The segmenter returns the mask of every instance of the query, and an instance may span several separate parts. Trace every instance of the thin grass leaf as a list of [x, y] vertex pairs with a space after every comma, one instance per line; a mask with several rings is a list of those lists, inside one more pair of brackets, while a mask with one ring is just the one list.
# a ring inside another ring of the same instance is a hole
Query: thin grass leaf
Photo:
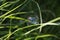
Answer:
[[[0, 23], [1, 25], [6, 18], [11, 18], [9, 19], [13, 18], [14, 20], [14, 18], [10, 16], [21, 14], [32, 13], [34, 13], [32, 11], [30, 12], [19, 12], [11, 14], [5, 17]], [[19, 20], [21, 20], [20, 18]], [[2, 16], [2, 18], [3, 18], [3, 17]], [[16, 18], [15, 17], [15, 19], [16, 19]]]
[[0, 10], [3, 11], [10, 11], [2, 8], [1, 8]]
[[[12, 19], [23, 20], [27, 22], [31, 22], [30, 21], [24, 18], [12, 16], [9, 17], [8, 15], [7, 18]], [[2, 23], [6, 18], [5, 16], [4, 20], [2, 20], [2, 22], [0, 22], [1, 25]]]
[[60, 38], [55, 35], [51, 34], [43, 34], [45, 35], [40, 35], [39, 37], [39, 35], [35, 37], [35, 40], [37, 40], [39, 38], [50, 37], [54, 37], [60, 39]]
[[31, 40], [35, 37], [28, 37], [30, 38], [26, 38], [23, 40]]
[[11, 16], [8, 18], [15, 19], [27, 21], [29, 22], [30, 21], [20, 17]]
[[60, 25], [60, 23], [45, 23], [48, 25]]
[[[8, 37], [9, 37], [9, 36], [12, 32], [12, 28], [11, 23], [12, 23], [12, 19], [10, 19], [10, 23], [9, 34]], [[8, 39], [9, 39], [9, 38], [8, 38]]]
[[0, 9], [4, 6], [8, 4], [8, 2], [5, 3], [0, 6]]
[[[42, 17], [41, 9], [39, 5], [36, 1], [33, 0], [33, 2], [37, 5], [39, 12], [39, 17], [40, 15], [39, 20], [41, 23], [40, 23], [42, 26], [43, 22]], [[40, 30], [39, 31], [43, 30], [42, 29], [42, 27], [40, 27]]]

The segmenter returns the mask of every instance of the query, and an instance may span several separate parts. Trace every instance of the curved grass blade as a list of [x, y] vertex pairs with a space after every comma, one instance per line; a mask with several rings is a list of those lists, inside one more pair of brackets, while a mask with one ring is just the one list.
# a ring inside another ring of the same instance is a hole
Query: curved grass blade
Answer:
[[35, 40], [37, 40], [39, 38], [50, 37], [54, 37], [60, 39], [60, 38], [55, 35], [51, 34], [43, 34], [45, 35], [40, 35], [39, 37], [39, 35], [35, 37]]
[[[40, 22], [41, 26], [43, 24], [42, 15], [41, 10], [39, 4], [35, 1], [33, 0], [33, 2], [37, 5], [39, 12], [39, 20], [41, 23]], [[42, 27], [40, 27], [40, 32], [42, 29]]]

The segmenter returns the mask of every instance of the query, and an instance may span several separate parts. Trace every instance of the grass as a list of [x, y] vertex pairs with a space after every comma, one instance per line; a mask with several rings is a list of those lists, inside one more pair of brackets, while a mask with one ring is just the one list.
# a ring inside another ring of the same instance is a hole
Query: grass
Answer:
[[[58, 33], [57, 34], [54, 34], [55, 32], [49, 33], [48, 32], [45, 35], [43, 30], [43, 28], [45, 28], [47, 25], [50, 25], [47, 27], [52, 26], [52, 27], [58, 26], [60, 28], [59, 26], [60, 26], [60, 23], [58, 23], [60, 21], [60, 17], [54, 18], [54, 19], [53, 18], [50, 21], [47, 19], [48, 18], [43, 16], [44, 15], [41, 8], [40, 5], [37, 1], [34, 0], [15, 0], [15, 1], [7, 1], [7, 0], [4, 1], [1, 1], [3, 3], [0, 5], [0, 13], [2, 13], [2, 15], [0, 16], [0, 19], [3, 19], [0, 21], [0, 25], [3, 25], [3, 26], [0, 26], [0, 30], [1, 32], [6, 31], [6, 33], [4, 33], [4, 35], [1, 33], [2, 35], [0, 35], [0, 40], [42, 40], [43, 39], [43, 40], [48, 40], [49, 39], [50, 40], [51, 37], [51, 40], [54, 40], [54, 38], [57, 38], [55, 40], [57, 39], [58, 40], [59, 39], [60, 40], [60, 37], [57, 35]], [[39, 22], [39, 24], [31, 24], [31, 25], [26, 25], [28, 22], [31, 22], [31, 21], [27, 19], [28, 16], [34, 16], [35, 15], [35, 12], [36, 12], [36, 14], [38, 15], [38, 20], [37, 21]], [[43, 20], [43, 17], [49, 21], [44, 23], [45, 20]], [[24, 21], [20, 23], [19, 21], [22, 20]], [[48, 15], [49, 18], [49, 15], [48, 14], [45, 14], [45, 16]], [[17, 20], [17, 22], [14, 23], [13, 21], [16, 21]], [[7, 22], [9, 22], [9, 26]], [[32, 8], [30, 7], [29, 6], [32, 6]], [[11, 7], [14, 9], [11, 9]], [[14, 24], [14, 26], [11, 25]], [[52, 37], [55, 37], [52, 39]], [[17, 5], [18, 3], [19, 5]], [[11, 5], [13, 5], [12, 7]], [[19, 24], [18, 26], [17, 24]], [[36, 10], [36, 11], [33, 11]], [[54, 15], [53, 13], [52, 14]], [[7, 25], [8, 25], [8, 28]], [[47, 29], [44, 29], [47, 30]], [[42, 31], [43, 31], [43, 34]], [[30, 3], [32, 3], [30, 4]], [[30, 5], [28, 6], [28, 5]], [[14, 6], [16, 6], [14, 7]], [[35, 8], [37, 8], [35, 9]], [[37, 11], [37, 10], [39, 10]], [[59, 21], [57, 22], [57, 21]], [[7, 30], [6, 29], [7, 28]], [[55, 31], [57, 31], [55, 30]], [[54, 33], [52, 34], [52, 33]], [[41, 38], [43, 38], [41, 39]], [[20, 2], [21, 2], [21, 3]], [[20, 4], [19, 3], [20, 3]], [[29, 10], [29, 11], [28, 11]], [[7, 21], [6, 20], [7, 20]], [[6, 21], [6, 22], [5, 21]], [[4, 25], [3, 25], [4, 24]], [[7, 24], [7, 25], [6, 25]], [[6, 25], [6, 26], [5, 26]], [[56, 29], [56, 28], [55, 28]], [[3, 29], [4, 29], [4, 30]], [[51, 30], [51, 29], [50, 30]], [[3, 31], [2, 31], [3, 30]], [[35, 33], [35, 34], [34, 34]], [[39, 39], [40, 38], [40, 39]]]

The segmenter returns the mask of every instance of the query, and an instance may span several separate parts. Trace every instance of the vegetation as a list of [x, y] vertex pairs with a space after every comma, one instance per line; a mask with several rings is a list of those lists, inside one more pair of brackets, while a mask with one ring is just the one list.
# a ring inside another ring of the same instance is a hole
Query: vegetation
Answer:
[[60, 0], [0, 0], [0, 40], [60, 40], [60, 13], [59, 15], [60, 11]]

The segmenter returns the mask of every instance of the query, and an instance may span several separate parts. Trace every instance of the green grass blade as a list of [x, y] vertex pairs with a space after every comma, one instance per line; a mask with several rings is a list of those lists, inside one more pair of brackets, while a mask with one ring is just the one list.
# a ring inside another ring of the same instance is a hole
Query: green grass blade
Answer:
[[38, 36], [40, 35], [36, 36], [35, 40], [37, 40], [39, 38], [50, 37], [54, 37], [60, 39], [60, 38], [55, 35], [51, 34], [45, 34], [43, 35], [42, 35]]
[[0, 9], [7, 4], [9, 3], [7, 2], [3, 4], [0, 6]]

